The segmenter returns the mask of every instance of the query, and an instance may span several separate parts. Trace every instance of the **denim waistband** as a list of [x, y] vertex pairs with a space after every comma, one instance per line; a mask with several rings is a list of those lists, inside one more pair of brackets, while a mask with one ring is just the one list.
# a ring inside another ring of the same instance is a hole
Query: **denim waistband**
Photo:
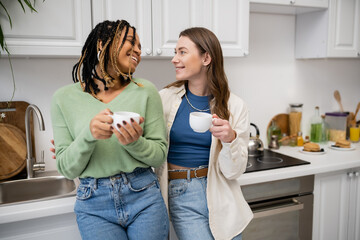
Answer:
[[118, 174], [112, 176], [100, 178], [86, 177], [88, 178], [79, 178], [80, 184], [85, 185], [94, 186], [95, 188], [99, 185], [107, 185], [111, 182], [113, 182], [119, 180], [123, 180], [125, 184], [127, 184], [129, 180], [145, 172], [153, 172], [151, 168], [151, 167], [147, 168], [135, 168], [134, 172], [125, 173], [127, 172], [122, 172]]

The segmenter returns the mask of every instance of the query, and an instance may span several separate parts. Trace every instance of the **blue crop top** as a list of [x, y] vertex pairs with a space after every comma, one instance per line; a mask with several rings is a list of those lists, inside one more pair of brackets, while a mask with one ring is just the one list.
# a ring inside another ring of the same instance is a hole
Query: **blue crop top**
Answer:
[[[168, 162], [180, 166], [193, 168], [208, 164], [210, 151], [211, 139], [211, 132], [209, 131], [202, 133], [197, 133], [192, 130], [189, 124], [189, 118], [190, 112], [197, 111], [191, 107], [184, 96], [176, 115], [170, 132], [170, 143], [168, 155]], [[195, 108], [202, 109], [208, 109], [209, 107], [208, 96], [197, 96], [193, 94], [187, 89], [186, 90], [187, 96], [190, 102]], [[206, 112], [210, 113], [210, 109]]]

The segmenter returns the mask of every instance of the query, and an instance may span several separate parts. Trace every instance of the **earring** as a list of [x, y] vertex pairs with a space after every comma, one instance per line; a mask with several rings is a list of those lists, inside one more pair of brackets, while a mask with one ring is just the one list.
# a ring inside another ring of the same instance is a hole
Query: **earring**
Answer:
[[102, 51], [98, 51], [97, 56], [98, 61], [99, 60], [101, 52]]

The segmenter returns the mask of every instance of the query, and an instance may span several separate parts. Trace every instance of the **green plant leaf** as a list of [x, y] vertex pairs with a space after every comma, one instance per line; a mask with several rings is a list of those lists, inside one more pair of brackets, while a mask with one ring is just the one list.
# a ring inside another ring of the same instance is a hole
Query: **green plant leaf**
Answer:
[[5, 42], [3, 32], [0, 24], [0, 44], [3, 51], [5, 46], [4, 40]]
[[11, 18], [7, 10], [1, 1], [0, 2], [0, 6], [2, 6], [2, 7], [5, 11], [10, 23], [10, 27], [12, 28], [12, 23]]
[[[32, 7], [32, 3], [28, 0], [24, 0], [24, 1], [29, 8], [33, 11], [37, 12], [33, 6]], [[35, 6], [35, 0], [34, 2], [34, 6]], [[22, 0], [18, 0], [20, 1]]]
[[18, 1], [22, 8], [25, 14], [25, 9], [23, 3], [22, 4], [21, 0], [18, 0]]

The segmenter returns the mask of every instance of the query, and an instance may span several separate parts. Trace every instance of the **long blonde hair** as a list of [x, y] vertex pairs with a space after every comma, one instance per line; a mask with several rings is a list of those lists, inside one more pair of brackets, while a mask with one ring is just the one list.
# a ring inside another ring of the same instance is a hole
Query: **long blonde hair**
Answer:
[[[224, 119], [229, 120], [230, 114], [228, 107], [228, 101], [230, 96], [230, 92], [226, 75], [224, 69], [224, 62], [223, 58], [222, 49], [219, 41], [215, 34], [209, 30], [205, 28], [199, 27], [193, 27], [195, 28], [190, 28], [183, 31], [179, 34], [179, 37], [183, 36], [189, 38], [193, 42], [194, 42], [201, 55], [205, 53], [209, 54], [211, 58], [211, 63], [207, 67], [207, 73], [208, 85], [211, 96], [210, 97], [210, 102], [211, 112], [217, 114], [220, 118]], [[165, 87], [166, 88], [173, 86], [178, 87], [187, 84], [188, 80], [181, 80], [172, 83]]]

